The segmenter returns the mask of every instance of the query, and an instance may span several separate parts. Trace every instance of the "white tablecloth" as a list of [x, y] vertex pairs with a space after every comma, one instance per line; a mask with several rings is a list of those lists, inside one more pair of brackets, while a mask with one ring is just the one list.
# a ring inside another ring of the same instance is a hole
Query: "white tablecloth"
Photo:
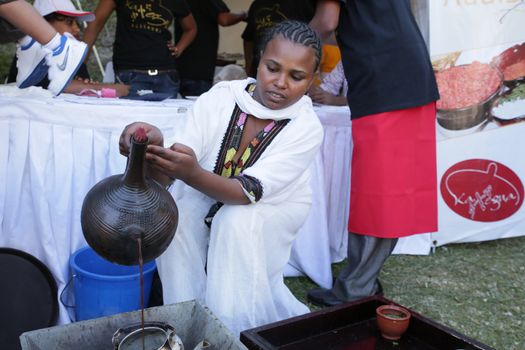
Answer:
[[[168, 136], [173, 133], [172, 126], [183, 117], [191, 103], [185, 101], [153, 102], [124, 101], [105, 99], [83, 98], [64, 94], [57, 98], [51, 98], [37, 89], [24, 91], [24, 96], [14, 97], [8, 95], [14, 91], [2, 86], [0, 96], [0, 246], [15, 248], [28, 252], [46, 264], [55, 277], [60, 292], [70, 278], [68, 260], [72, 253], [86, 245], [80, 226], [80, 212], [84, 196], [95, 183], [110, 175], [121, 173], [125, 170], [126, 159], [118, 153], [118, 139], [124, 126], [136, 120], [143, 120], [159, 126]], [[70, 322], [65, 309], [60, 303], [59, 324]]]
[[[65, 94], [53, 99], [45, 90], [34, 88], [19, 90], [11, 86], [0, 86], [0, 246], [23, 250], [33, 255], [47, 265], [57, 281], [59, 292], [64, 288], [70, 277], [68, 261], [71, 254], [86, 245], [80, 226], [80, 211], [85, 194], [96, 183], [105, 177], [124, 172], [126, 159], [118, 153], [118, 139], [124, 126], [134, 121], [143, 120], [159, 126], [169, 140], [177, 123], [181, 121], [193, 102], [185, 100], [169, 100], [162, 102], [150, 102], [82, 97]], [[290, 260], [286, 275], [305, 274], [320, 285], [327, 287], [332, 283], [331, 262], [344, 257], [345, 229], [348, 190], [332, 184], [331, 175], [336, 174], [336, 181], [342, 181], [349, 163], [349, 141], [350, 130], [348, 108], [316, 108], [326, 128], [323, 148], [312, 165], [314, 200], [309, 218], [299, 233]], [[70, 322], [67, 311], [60, 303], [60, 324]]]

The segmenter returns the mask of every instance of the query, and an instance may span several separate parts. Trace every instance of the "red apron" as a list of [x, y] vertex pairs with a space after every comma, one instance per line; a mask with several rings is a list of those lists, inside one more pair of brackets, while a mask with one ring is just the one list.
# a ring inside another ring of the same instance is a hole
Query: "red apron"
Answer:
[[437, 178], [436, 155], [436, 112], [435, 103], [433, 102], [424, 106], [375, 114], [352, 120], [353, 151], [352, 155], [350, 209], [348, 227], [350, 232], [384, 238], [396, 238], [410, 235], [437, 231]]

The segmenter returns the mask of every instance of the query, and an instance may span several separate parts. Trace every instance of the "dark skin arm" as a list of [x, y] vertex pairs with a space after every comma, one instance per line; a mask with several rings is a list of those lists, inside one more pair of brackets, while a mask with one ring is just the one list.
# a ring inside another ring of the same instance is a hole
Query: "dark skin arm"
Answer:
[[103, 83], [93, 82], [81, 80], [72, 80], [64, 90], [64, 92], [78, 94], [84, 89], [91, 89], [100, 90], [103, 88], [111, 88], [116, 90], [117, 97], [127, 96], [129, 92], [129, 88], [130, 86], [123, 84], [116, 83], [116, 84]]
[[[106, 23], [108, 18], [113, 12], [116, 8], [116, 3], [112, 0], [100, 0], [95, 10], [95, 20], [87, 23], [88, 25], [84, 32], [83, 41], [87, 43], [91, 51], [92, 47], [96, 41], [99, 34], [102, 29]], [[88, 55], [85, 60], [87, 62]]]
[[179, 22], [182, 29], [183, 33], [181, 37], [176, 46], [171, 43], [168, 43], [168, 48], [169, 48], [173, 57], [179, 57], [183, 52], [191, 43], [194, 39], [197, 33], [197, 26], [192, 14], [188, 15], [188, 16], [181, 18]]
[[220, 12], [217, 17], [218, 23], [221, 26], [225, 27], [237, 24], [238, 23], [247, 19], [247, 13], [246, 11], [242, 11], [238, 13], [226, 12]]
[[317, 3], [315, 15], [309, 23], [312, 28], [316, 30], [322, 40], [327, 40], [333, 32], [334, 32], [338, 25], [340, 9], [340, 5], [339, 1], [333, 0], [319, 0]]
[[[170, 184], [174, 179], [178, 179], [190, 186], [218, 201], [228, 204], [250, 204], [250, 200], [246, 196], [239, 182], [234, 179], [226, 178], [204, 169], [200, 166], [192, 149], [185, 145], [176, 143], [167, 149], [163, 147], [164, 140], [161, 131], [154, 126], [146, 123], [138, 122], [127, 126], [121, 134], [119, 145], [120, 153], [127, 156], [129, 152], [131, 135], [140, 127], [144, 128], [148, 137], [149, 143], [146, 155], [147, 175], [164, 185]], [[268, 122], [251, 117], [247, 120], [241, 143], [241, 147], [233, 159], [237, 160], [244, 151], [250, 141]]]
[[342, 106], [347, 105], [347, 101], [346, 96], [342, 95], [334, 95], [326, 91], [319, 87], [313, 87], [309, 90], [308, 94], [314, 102], [326, 105], [331, 105]]

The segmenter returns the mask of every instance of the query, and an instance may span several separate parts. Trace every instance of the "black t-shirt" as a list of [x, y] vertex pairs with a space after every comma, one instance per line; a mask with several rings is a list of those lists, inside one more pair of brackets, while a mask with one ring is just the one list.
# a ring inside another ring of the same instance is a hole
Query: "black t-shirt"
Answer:
[[[224, 12], [229, 12], [227, 5], [221, 0], [190, 0], [188, 3], [197, 25], [198, 29], [196, 37], [177, 60], [177, 65], [181, 78], [200, 80], [213, 80], [219, 41], [218, 14]], [[176, 25], [176, 32], [182, 32], [180, 25]]]
[[308, 23], [312, 18], [315, 13], [316, 0], [286, 0], [282, 1], [268, 0], [255, 0], [251, 5], [248, 12], [247, 25], [241, 37], [247, 41], [253, 42], [253, 57], [256, 62], [260, 51], [259, 44], [265, 30], [274, 25], [285, 20], [290, 19], [301, 21]]
[[113, 62], [115, 70], [134, 69], [158, 69], [163, 70], [176, 68], [176, 63], [167, 46], [167, 42], [173, 38], [169, 28], [175, 17], [185, 17], [190, 14], [190, 10], [185, 0], [115, 0], [116, 5], [117, 21], [116, 33], [113, 51]]
[[[16, 82], [16, 78], [18, 71], [16, 66], [17, 60], [17, 59], [16, 55], [13, 59], [11, 64], [7, 81], [8, 83], [15, 82]], [[75, 78], [90, 79], [89, 73], [88, 72], [87, 67], [83, 62], [82, 64], [79, 68], [75, 76]], [[50, 82], [46, 76], [38, 83], [33, 86], [44, 87], [46, 90]]]
[[342, 0], [337, 39], [341, 50], [345, 75], [349, 85], [348, 100], [353, 118], [394, 110], [404, 109], [424, 105], [440, 98], [428, 52], [425, 43], [410, 9], [409, 0]]

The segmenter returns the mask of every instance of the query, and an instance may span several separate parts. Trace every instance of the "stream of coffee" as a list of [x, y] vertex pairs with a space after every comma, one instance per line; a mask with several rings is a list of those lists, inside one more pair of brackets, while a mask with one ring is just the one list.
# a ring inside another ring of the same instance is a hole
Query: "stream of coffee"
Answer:
[[142, 244], [142, 240], [143, 239], [139, 238], [137, 239], [138, 243], [139, 264], [140, 276], [140, 287], [141, 309], [141, 315], [142, 337], [142, 346], [143, 350], [145, 350], [145, 335], [144, 328], [145, 324], [144, 311], [144, 291], [143, 270], [143, 265]]

